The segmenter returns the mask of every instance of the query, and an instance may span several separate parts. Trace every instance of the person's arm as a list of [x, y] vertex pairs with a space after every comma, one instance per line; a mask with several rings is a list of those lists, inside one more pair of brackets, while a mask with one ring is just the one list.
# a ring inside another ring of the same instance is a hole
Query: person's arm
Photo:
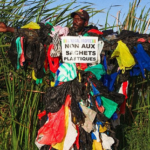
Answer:
[[5, 24], [2, 22], [0, 22], [0, 32], [14, 32], [14, 28], [12, 27], [7, 27], [6, 24]]

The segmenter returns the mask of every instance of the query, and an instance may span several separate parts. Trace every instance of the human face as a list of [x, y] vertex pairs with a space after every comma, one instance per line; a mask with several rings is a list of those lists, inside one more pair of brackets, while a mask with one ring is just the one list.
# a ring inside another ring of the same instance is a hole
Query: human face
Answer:
[[79, 33], [83, 31], [84, 27], [87, 25], [87, 21], [86, 21], [78, 16], [79, 15], [75, 15], [73, 19], [73, 27], [75, 30], [75, 31]]

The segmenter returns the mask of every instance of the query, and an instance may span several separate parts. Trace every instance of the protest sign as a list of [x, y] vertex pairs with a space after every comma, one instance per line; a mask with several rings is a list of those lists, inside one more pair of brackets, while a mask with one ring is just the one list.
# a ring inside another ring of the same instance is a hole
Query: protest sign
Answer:
[[62, 44], [62, 54], [63, 62], [74, 63], [92, 63], [97, 61], [97, 57], [98, 41], [98, 37], [92, 37], [76, 36], [65, 36], [61, 38]]

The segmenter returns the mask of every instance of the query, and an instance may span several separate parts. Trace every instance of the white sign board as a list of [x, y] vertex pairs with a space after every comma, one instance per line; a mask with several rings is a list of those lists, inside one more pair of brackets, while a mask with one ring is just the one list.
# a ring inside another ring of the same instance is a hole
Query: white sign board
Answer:
[[92, 63], [97, 61], [97, 57], [98, 41], [98, 37], [93, 37], [75, 36], [63, 36], [65, 37], [61, 37], [62, 47], [62, 54], [63, 62], [74, 63]]

